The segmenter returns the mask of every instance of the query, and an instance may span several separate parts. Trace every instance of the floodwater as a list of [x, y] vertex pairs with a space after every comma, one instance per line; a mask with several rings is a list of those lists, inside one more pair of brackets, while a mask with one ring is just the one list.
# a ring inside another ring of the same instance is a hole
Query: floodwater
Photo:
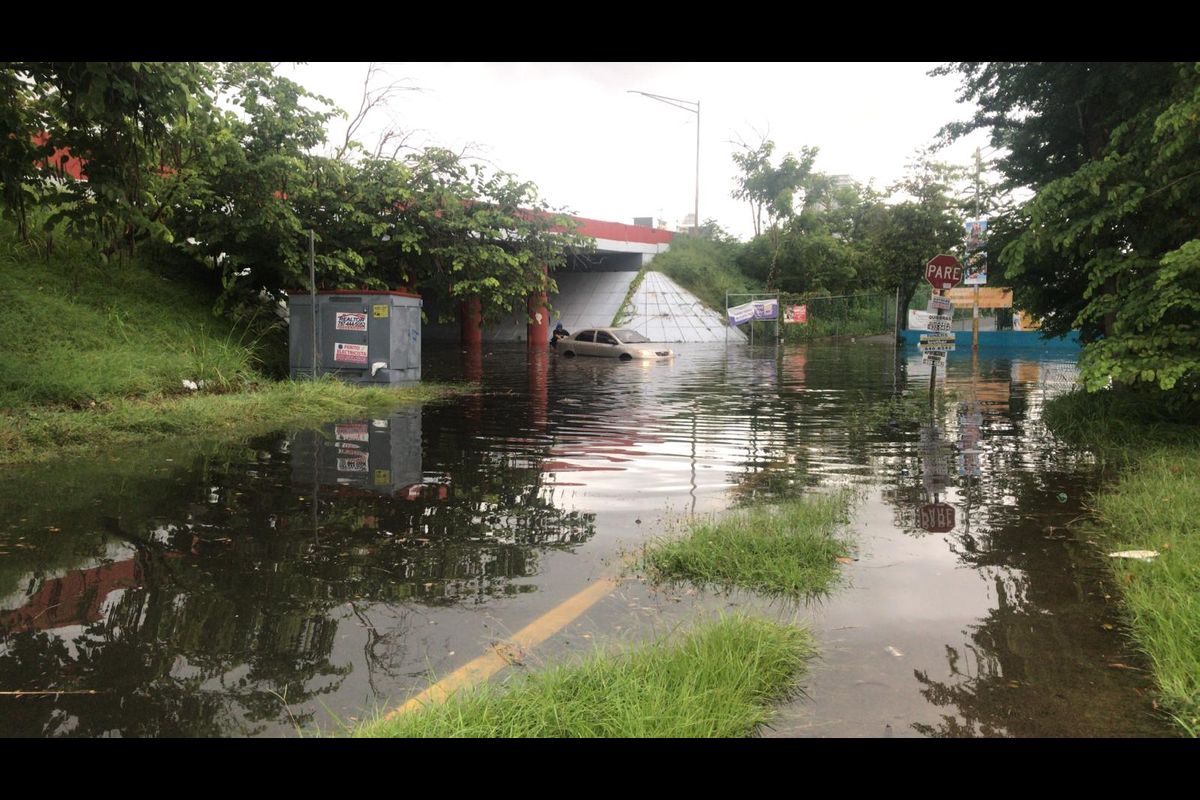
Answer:
[[650, 588], [634, 578], [521, 662], [532, 667], [606, 642], [630, 642], [719, 609], [742, 606], [811, 625], [822, 653], [766, 736], [1171, 736], [1175, 730], [1154, 713], [1146, 665], [1129, 647], [1098, 555], [1067, 528], [1101, 478], [1089, 455], [1057, 443], [1040, 420], [1044, 400], [1071, 386], [1075, 365], [1031, 349], [952, 358], [929, 411], [929, 373], [916, 352], [863, 341], [770, 348], [686, 346], [671, 363], [631, 363], [556, 356], [497, 346], [474, 356], [447, 349], [426, 352], [426, 379], [479, 381], [478, 392], [374, 419], [346, 420], [318, 431], [286, 431], [236, 442], [169, 442], [0, 474], [0, 736], [276, 736], [332, 730], [399, 702], [489, 649], [596, 579], [619, 574], [627, 555], [689, 514], [710, 514], [744, 502], [850, 487], [857, 495], [849, 528], [856, 557], [831, 595], [798, 607], [724, 592]]

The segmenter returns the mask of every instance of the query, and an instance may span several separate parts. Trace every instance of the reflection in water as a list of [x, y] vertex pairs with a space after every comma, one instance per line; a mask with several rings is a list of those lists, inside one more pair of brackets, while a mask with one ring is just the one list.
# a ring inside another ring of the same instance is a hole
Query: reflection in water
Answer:
[[[0, 735], [201, 735], [288, 734], [300, 725], [388, 702], [465, 661], [573, 592], [660, 526], [640, 523], [662, 513], [707, 513], [740, 503], [847, 485], [858, 488], [862, 554], [846, 588], [813, 612], [825, 653], [799, 716], [838, 734], [870, 733], [879, 708], [891, 708], [899, 729], [929, 735], [1162, 733], [1135, 692], [1145, 678], [1107, 664], [1132, 662], [1111, 630], [1102, 581], [1087, 550], [1062, 533], [1096, 479], [1087, 456], [1057, 445], [1041, 423], [1042, 402], [1072, 381], [1074, 366], [1013, 356], [949, 362], [944, 395], [928, 409], [928, 372], [917, 354], [877, 345], [840, 343], [774, 348], [691, 347], [671, 362], [623, 364], [602, 359], [565, 359], [520, 347], [426, 353], [425, 374], [434, 379], [468, 379], [480, 386], [456, 401], [232, 444], [143, 446], [100, 460], [4, 473], [0, 487], [0, 689], [96, 690], [99, 694], [0, 700]], [[863, 686], [887, 686], [887, 696], [866, 698]]]
[[[319, 707], [315, 698], [335, 690], [358, 663], [370, 685], [419, 673], [426, 667], [424, 653], [407, 653], [407, 635], [420, 608], [479, 603], [528, 591], [546, 549], [576, 547], [595, 531], [590, 515], [555, 509], [539, 490], [541, 471], [496, 464], [481, 471], [482, 455], [464, 438], [437, 453], [438, 471], [422, 471], [420, 408], [377, 419], [343, 421], [323, 429], [253, 440], [248, 447], [217, 448], [173, 480], [162, 481], [139, 458], [121, 466], [122, 495], [79, 505], [56, 518], [55, 539], [68, 547], [33, 545], [5, 554], [0, 612], [0, 685], [27, 690], [101, 690], [101, 696], [62, 696], [53, 701], [28, 699], [5, 715], [0, 731], [9, 735], [208, 735], [261, 732], [280, 722], [282, 696], [304, 724]], [[351, 625], [366, 632], [360, 659], [348, 660], [337, 644]], [[12, 521], [6, 513], [4, 544], [21, 544]], [[163, 462], [185, 461], [179, 452], [160, 447]]]

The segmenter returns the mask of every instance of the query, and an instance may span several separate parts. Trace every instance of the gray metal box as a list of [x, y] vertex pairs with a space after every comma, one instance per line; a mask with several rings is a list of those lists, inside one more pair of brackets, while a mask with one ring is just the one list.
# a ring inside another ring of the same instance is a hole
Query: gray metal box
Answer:
[[[336, 290], [317, 292], [315, 317], [317, 350], [316, 376], [330, 374], [352, 383], [395, 385], [420, 382], [422, 298], [402, 292]], [[311, 376], [313, 370], [312, 333], [314, 320], [312, 296], [297, 293], [289, 296], [289, 356], [290, 376], [294, 379]]]

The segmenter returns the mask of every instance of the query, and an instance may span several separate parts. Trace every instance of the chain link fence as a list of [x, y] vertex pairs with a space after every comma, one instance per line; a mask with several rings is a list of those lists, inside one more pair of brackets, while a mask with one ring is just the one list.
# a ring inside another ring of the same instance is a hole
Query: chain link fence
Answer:
[[871, 293], [837, 296], [810, 296], [781, 293], [779, 297], [782, 337], [785, 342], [799, 342], [828, 337], [894, 334], [897, 329], [897, 295], [893, 293]]

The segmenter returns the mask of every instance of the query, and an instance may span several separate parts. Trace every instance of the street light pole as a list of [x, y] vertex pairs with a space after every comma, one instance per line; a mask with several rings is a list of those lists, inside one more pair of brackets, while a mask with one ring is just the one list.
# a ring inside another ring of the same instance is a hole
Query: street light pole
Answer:
[[699, 206], [700, 142], [700, 102], [683, 100], [636, 90], [627, 90], [628, 93], [636, 93], [696, 114], [697, 120], [696, 149], [694, 221], [693, 232], [699, 234], [700, 226], [698, 210]]

